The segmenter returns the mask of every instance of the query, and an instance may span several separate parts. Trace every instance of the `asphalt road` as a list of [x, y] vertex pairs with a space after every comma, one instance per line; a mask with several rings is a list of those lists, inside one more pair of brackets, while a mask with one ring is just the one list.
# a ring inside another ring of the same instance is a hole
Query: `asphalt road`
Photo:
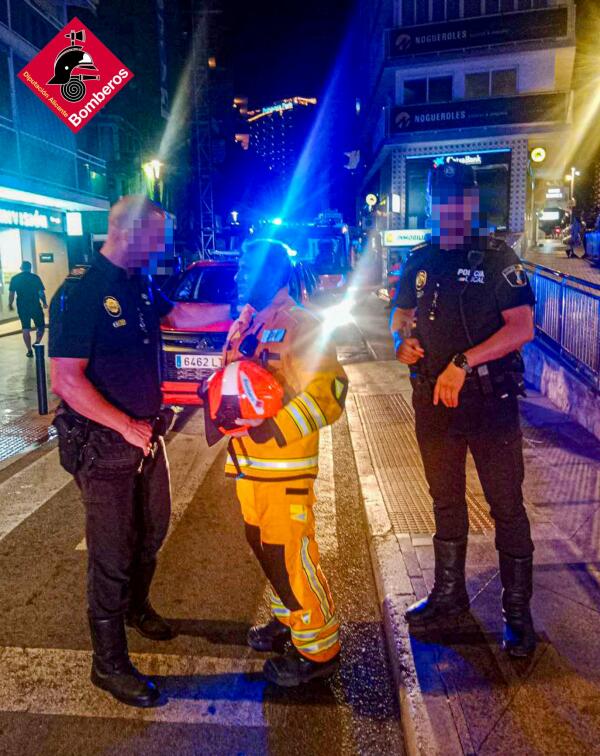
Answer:
[[[204, 444], [200, 411], [182, 413], [169, 439], [174, 501], [173, 521], [154, 584], [153, 600], [157, 608], [177, 625], [179, 637], [160, 645], [130, 633], [130, 648], [141, 671], [154, 674], [164, 694], [164, 706], [146, 712], [122, 706], [89, 684], [89, 641], [86, 624], [83, 514], [76, 486], [59, 469], [56, 450], [50, 445], [0, 469], [0, 754], [212, 754], [397, 754], [403, 752], [397, 708], [370, 563], [355, 463], [345, 418], [323, 433], [317, 514], [323, 564], [337, 602], [342, 625], [343, 649], [340, 673], [330, 682], [312, 684], [300, 690], [281, 690], [265, 683], [260, 672], [265, 656], [251, 651], [244, 642], [248, 625], [267, 617], [267, 585], [246, 543], [233, 487], [222, 475], [224, 450], [209, 452]], [[353, 327], [345, 329], [340, 350], [348, 360], [371, 359], [373, 354]]]

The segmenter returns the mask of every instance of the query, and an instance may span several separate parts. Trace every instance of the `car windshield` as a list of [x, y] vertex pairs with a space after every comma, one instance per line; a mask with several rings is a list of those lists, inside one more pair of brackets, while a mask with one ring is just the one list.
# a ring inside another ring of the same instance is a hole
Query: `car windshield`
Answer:
[[235, 281], [236, 268], [232, 266], [216, 266], [214, 267], [197, 267], [185, 272], [174, 289], [172, 297], [173, 301], [200, 303], [229, 304], [237, 300], [237, 289]]

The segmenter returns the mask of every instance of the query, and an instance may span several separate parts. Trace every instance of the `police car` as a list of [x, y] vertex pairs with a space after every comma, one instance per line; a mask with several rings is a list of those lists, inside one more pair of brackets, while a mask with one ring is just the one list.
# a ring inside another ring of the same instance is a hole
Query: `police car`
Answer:
[[[237, 269], [237, 259], [230, 259], [201, 261], [194, 263], [182, 273], [172, 278], [162, 289], [172, 301], [188, 303], [188, 310], [198, 311], [198, 328], [179, 329], [176, 323], [167, 317], [161, 326], [162, 344], [162, 356], [161, 361], [163, 402], [168, 405], [201, 405], [197, 390], [202, 381], [222, 366], [222, 355], [227, 335], [236, 313], [237, 291], [235, 280]], [[290, 285], [290, 294], [298, 303], [307, 304], [315, 288], [315, 280], [301, 262], [294, 262], [293, 276]], [[223, 305], [230, 306], [230, 317], [223, 319]]]

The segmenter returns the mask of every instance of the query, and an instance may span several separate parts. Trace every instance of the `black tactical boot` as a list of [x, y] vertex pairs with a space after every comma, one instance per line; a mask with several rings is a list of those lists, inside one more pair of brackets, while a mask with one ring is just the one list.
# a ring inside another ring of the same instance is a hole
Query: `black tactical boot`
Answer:
[[534, 652], [536, 645], [536, 637], [530, 610], [530, 601], [532, 594], [532, 573], [533, 561], [532, 557], [515, 558], [501, 552], [499, 554], [501, 580], [503, 588], [502, 600], [504, 624], [503, 646], [510, 656], [521, 658], [529, 656]]
[[143, 636], [150, 639], [160, 641], [169, 640], [176, 637], [176, 633], [169, 623], [156, 612], [148, 600], [143, 607], [136, 609], [130, 609], [126, 618], [126, 624], [134, 629]]
[[257, 625], [250, 628], [247, 634], [247, 642], [250, 647], [257, 651], [266, 652], [277, 650], [282, 651], [286, 642], [291, 640], [291, 629], [274, 618], [269, 623], [262, 625]]
[[129, 608], [126, 618], [126, 624], [136, 630], [143, 636], [152, 640], [162, 641], [174, 638], [176, 633], [170, 625], [155, 611], [150, 602], [149, 596], [151, 583], [156, 569], [156, 559], [142, 564], [137, 564], [132, 573]]
[[435, 560], [435, 577], [434, 586], [429, 596], [414, 604], [406, 610], [405, 617], [411, 626], [420, 626], [438, 620], [456, 616], [468, 610], [470, 604], [465, 582], [465, 568], [467, 545], [467, 537], [454, 541], [443, 541], [433, 537]]
[[160, 695], [154, 683], [143, 678], [129, 660], [123, 617], [107, 619], [89, 619], [94, 653], [91, 674], [91, 680], [94, 685], [108, 692], [116, 699], [127, 705], [146, 708], [154, 705], [158, 702]]
[[340, 654], [328, 661], [323, 663], [313, 661], [301, 655], [295, 648], [291, 648], [286, 654], [268, 660], [264, 665], [263, 672], [266, 679], [270, 682], [282, 687], [296, 687], [302, 684], [310, 682], [316, 679], [325, 679], [330, 677], [338, 670]]

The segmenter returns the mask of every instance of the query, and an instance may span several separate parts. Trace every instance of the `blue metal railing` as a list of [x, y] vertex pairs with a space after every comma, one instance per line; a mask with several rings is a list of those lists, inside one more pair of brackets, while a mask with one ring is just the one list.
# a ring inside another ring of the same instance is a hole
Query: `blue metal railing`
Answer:
[[536, 298], [535, 313], [536, 337], [593, 388], [600, 393], [600, 285], [587, 281], [538, 265], [522, 261], [529, 274]]

